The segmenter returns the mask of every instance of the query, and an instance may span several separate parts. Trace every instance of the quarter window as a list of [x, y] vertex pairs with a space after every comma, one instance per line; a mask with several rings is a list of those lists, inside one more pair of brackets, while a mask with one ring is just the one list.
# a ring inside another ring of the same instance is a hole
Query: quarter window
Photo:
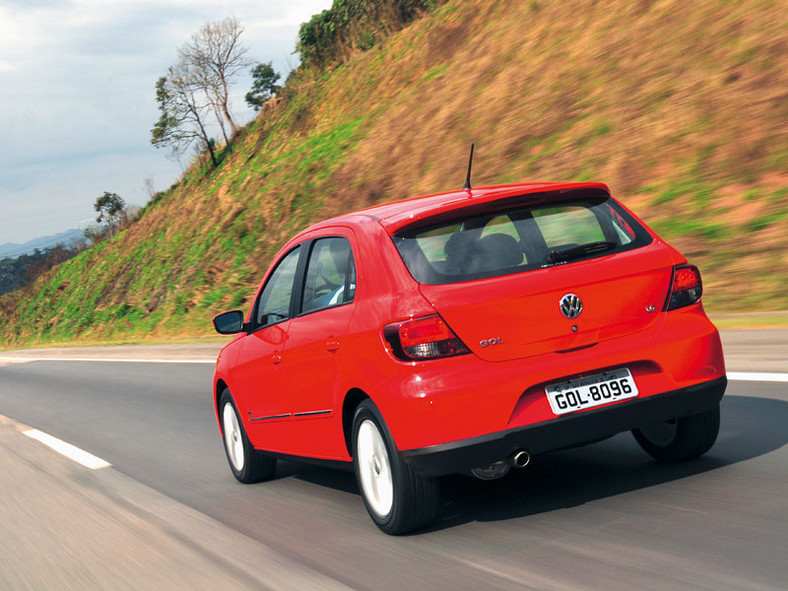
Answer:
[[307, 267], [302, 303], [302, 313], [340, 305], [353, 301], [356, 281], [354, 260], [349, 240], [339, 237], [317, 239], [313, 245]]
[[290, 304], [301, 247], [298, 246], [285, 255], [269, 278], [261, 294], [258, 306], [256, 322], [257, 326], [267, 326], [285, 320], [290, 317]]

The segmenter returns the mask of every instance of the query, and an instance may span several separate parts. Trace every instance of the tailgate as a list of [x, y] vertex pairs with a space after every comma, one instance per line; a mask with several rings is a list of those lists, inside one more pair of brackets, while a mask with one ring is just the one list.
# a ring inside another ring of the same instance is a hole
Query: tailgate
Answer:
[[[643, 248], [565, 265], [468, 282], [440, 285], [421, 285], [421, 291], [462, 341], [480, 358], [490, 361], [502, 361], [587, 346], [609, 339], [635, 334], [652, 326], [659, 318], [669, 287], [673, 262], [669, 251], [658, 242]], [[576, 318], [567, 318], [561, 311], [560, 302], [566, 294], [575, 294], [582, 301], [582, 310]]]

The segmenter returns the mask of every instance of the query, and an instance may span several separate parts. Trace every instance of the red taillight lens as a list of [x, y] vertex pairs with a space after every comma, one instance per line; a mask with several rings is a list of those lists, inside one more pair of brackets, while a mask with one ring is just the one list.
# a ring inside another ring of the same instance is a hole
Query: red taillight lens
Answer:
[[670, 293], [664, 309], [671, 310], [687, 306], [695, 303], [701, 298], [702, 292], [702, 282], [699, 270], [693, 265], [681, 265], [674, 267]]
[[433, 315], [407, 321], [389, 324], [383, 330], [384, 336], [394, 355], [400, 359], [407, 361], [431, 359], [454, 356], [469, 353], [467, 348], [454, 333], [440, 316]]

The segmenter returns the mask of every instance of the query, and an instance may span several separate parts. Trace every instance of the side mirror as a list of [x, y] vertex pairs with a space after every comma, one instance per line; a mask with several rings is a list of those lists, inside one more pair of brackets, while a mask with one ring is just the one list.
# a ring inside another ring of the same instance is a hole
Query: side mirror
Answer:
[[238, 310], [234, 310], [220, 314], [213, 318], [213, 324], [216, 331], [220, 334], [234, 334], [242, 332], [245, 330], [243, 311]]

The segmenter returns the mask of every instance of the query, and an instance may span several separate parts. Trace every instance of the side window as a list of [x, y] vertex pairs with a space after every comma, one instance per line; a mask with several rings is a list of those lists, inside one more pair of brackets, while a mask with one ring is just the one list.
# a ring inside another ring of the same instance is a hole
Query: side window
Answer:
[[355, 268], [353, 256], [350, 244], [347, 239], [339, 237], [332, 237], [319, 239], [314, 242], [307, 266], [302, 305], [302, 313], [343, 304], [353, 300], [356, 286]]
[[256, 326], [266, 326], [289, 318], [290, 304], [301, 247], [299, 245], [283, 257], [269, 278], [261, 294], [257, 311]]
[[597, 218], [588, 208], [580, 206], [565, 206], [561, 207], [539, 209], [533, 211], [533, 215], [548, 248], [553, 248], [559, 246], [586, 244], [605, 240], [605, 236]]
[[481, 234], [481, 243], [486, 250], [494, 249], [493, 253], [499, 261], [507, 261], [500, 266], [504, 268], [528, 263], [520, 243], [520, 237], [514, 224], [508, 215], [500, 215], [491, 219], [484, 227]]
[[491, 219], [484, 227], [480, 236], [483, 238], [488, 235], [500, 233], [510, 236], [519, 242], [520, 238], [516, 229], [512, 221], [508, 215], [500, 215]]
[[455, 224], [445, 226], [419, 234], [416, 238], [416, 242], [421, 249], [429, 261], [441, 261], [445, 259], [445, 251], [446, 245], [452, 236], [462, 231], [462, 224]]
[[606, 213], [608, 213], [611, 219], [613, 229], [619, 241], [623, 245], [628, 244], [635, 240], [636, 235], [633, 229], [619, 213], [606, 204]]

